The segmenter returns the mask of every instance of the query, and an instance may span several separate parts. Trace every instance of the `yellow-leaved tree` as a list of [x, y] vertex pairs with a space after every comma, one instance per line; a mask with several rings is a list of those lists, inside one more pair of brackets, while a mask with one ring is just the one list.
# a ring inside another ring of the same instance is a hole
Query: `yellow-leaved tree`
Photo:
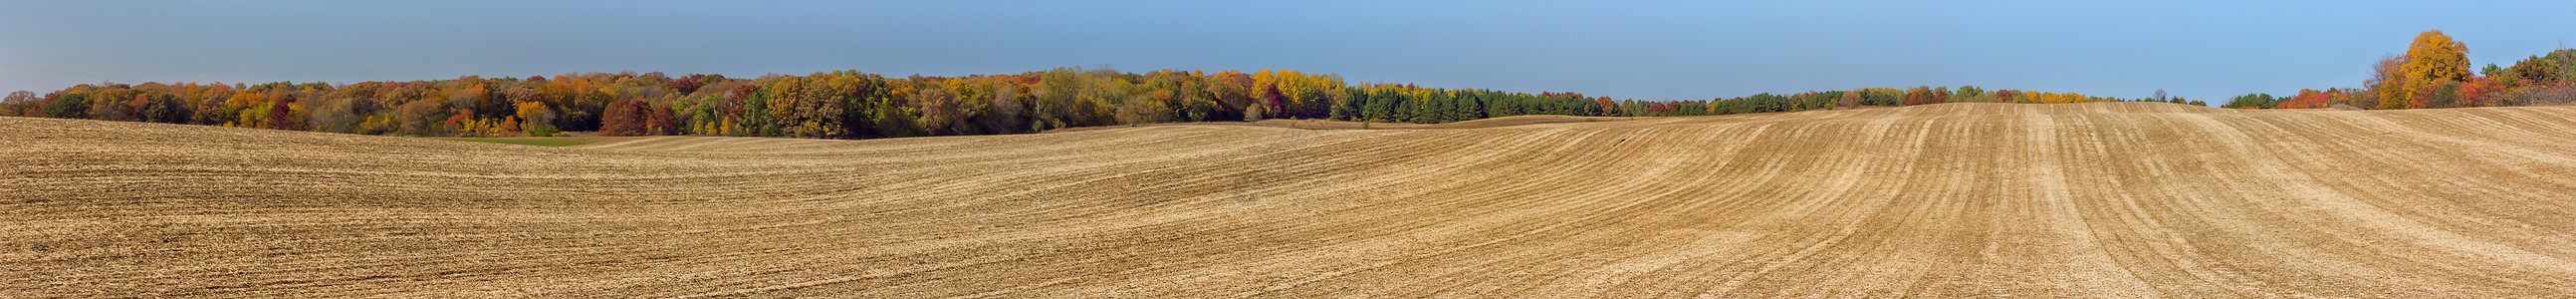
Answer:
[[2390, 56], [2378, 61], [2373, 68], [2372, 77], [2365, 82], [2365, 86], [2369, 89], [2369, 95], [2376, 99], [2376, 104], [2361, 104], [2377, 109], [2398, 109], [2406, 107], [2413, 94], [2406, 92], [2406, 85], [2409, 81], [2405, 72], [2405, 61], [2403, 56]]
[[2391, 105], [2405, 105], [2418, 108], [2430, 107], [2426, 100], [2413, 96], [2427, 89], [2436, 87], [2443, 82], [2467, 82], [2471, 77], [2470, 62], [2464, 57], [2468, 52], [2465, 45], [2452, 39], [2438, 30], [2422, 32], [2414, 40], [2403, 59], [2402, 73], [2406, 76], [2400, 91], [2409, 99], [2405, 101], [2393, 101], [2383, 98], [2381, 108], [2400, 108]]

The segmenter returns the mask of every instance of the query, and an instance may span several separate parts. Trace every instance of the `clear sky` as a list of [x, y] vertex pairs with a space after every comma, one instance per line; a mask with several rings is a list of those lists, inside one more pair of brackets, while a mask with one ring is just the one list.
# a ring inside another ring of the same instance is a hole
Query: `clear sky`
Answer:
[[850, 69], [896, 76], [1016, 73], [1062, 66], [1101, 66], [1134, 72], [1160, 69], [1253, 70], [1274, 68], [1340, 74], [1352, 81], [1414, 83], [1433, 87], [1574, 92], [1646, 100], [1694, 100], [1755, 94], [1879, 87], [1970, 85], [2135, 98], [2158, 90], [2215, 103], [2244, 92], [2291, 93], [2300, 88], [2358, 87], [2376, 58], [2403, 52], [2415, 33], [2438, 28], [2468, 45], [2473, 64], [2505, 64], [2576, 42], [2576, 1], [1964, 1], [1321, 1], [701, 1], [6, 1], [0, 7], [0, 91], [48, 92], [77, 83], [175, 81], [235, 83], [444, 79], [467, 75], [518, 77], [584, 72], [718, 73], [738, 77]]

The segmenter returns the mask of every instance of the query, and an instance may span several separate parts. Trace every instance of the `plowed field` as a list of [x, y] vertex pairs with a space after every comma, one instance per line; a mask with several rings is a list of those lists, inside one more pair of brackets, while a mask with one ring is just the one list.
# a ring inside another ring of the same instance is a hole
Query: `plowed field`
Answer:
[[1045, 134], [862, 140], [666, 137], [556, 148], [389, 137], [78, 120], [0, 118], [0, 297], [297, 297], [324, 296], [478, 297], [1198, 297], [1455, 296], [1504, 297], [1965, 297], [2576, 297], [2576, 106], [2379, 111], [2246, 111], [2146, 103], [2051, 104], [1945, 104], [1900, 108], [1418, 130], [1320, 130], [1218, 125], [1152, 126]]

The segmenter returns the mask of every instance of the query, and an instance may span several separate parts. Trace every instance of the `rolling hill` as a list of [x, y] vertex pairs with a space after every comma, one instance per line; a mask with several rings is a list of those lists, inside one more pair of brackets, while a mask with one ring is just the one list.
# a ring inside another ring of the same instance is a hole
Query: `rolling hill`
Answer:
[[1915, 296], [2174, 297], [2576, 297], [2576, 148], [2576, 106], [2383, 111], [2233, 110], [2156, 103], [1956, 104], [1896, 108], [1433, 129], [1317, 130], [1231, 125], [1171, 125], [1020, 135], [838, 140], [701, 137], [649, 138], [558, 148], [321, 133], [81, 120], [0, 118], [0, 288], [0, 297], [200, 296], [227, 297], [390, 296], [445, 297], [1289, 297], [1358, 296], [1625, 297]]

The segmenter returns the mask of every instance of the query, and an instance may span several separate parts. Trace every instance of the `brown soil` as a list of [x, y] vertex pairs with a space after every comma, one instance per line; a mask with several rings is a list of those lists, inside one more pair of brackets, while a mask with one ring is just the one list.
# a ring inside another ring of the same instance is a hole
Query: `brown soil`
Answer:
[[666, 137], [557, 148], [318, 133], [78, 120], [0, 118], [0, 297], [951, 297], [1410, 297], [1443, 296], [1516, 297], [2576, 297], [2576, 129], [2576, 106], [2382, 111], [2246, 111], [2149, 103], [2089, 104], [1955, 104], [1756, 115], [1554, 123], [1451, 130], [1318, 130], [1212, 125], [1154, 126], [1050, 134], [862, 140]]

